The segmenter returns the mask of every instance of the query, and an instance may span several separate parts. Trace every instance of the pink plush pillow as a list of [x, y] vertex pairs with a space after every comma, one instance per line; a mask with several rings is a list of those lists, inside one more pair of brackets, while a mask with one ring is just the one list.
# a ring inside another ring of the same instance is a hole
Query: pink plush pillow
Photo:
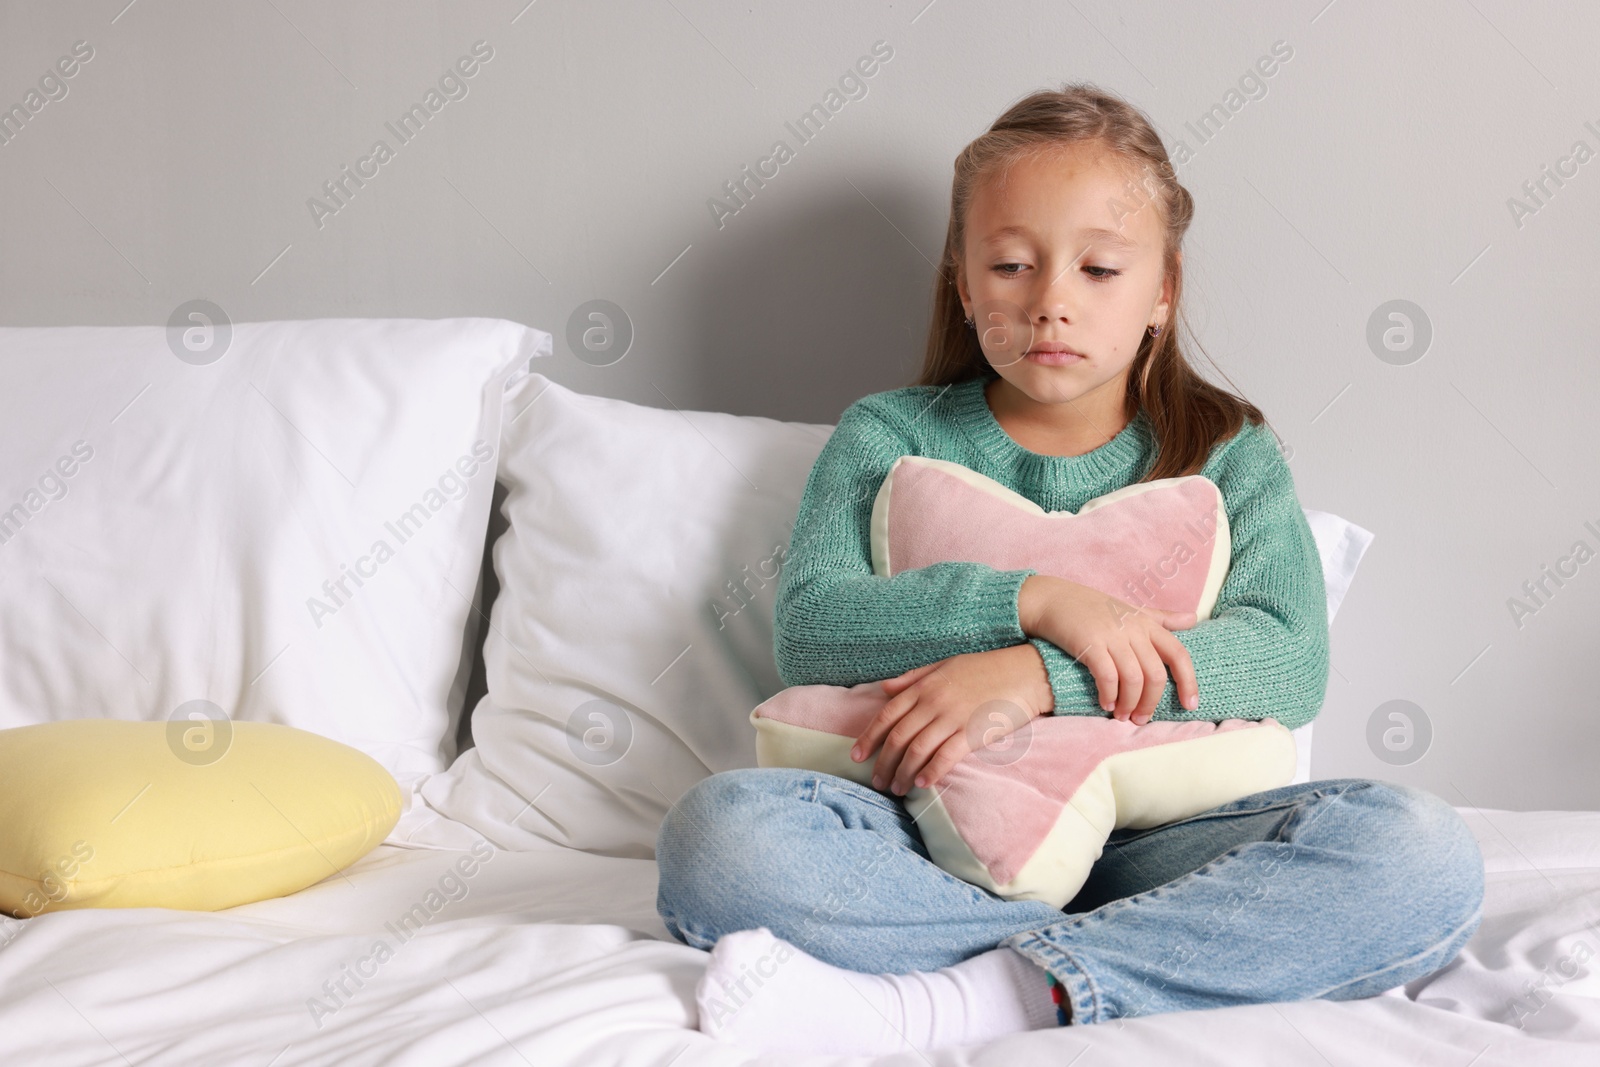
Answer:
[[[1112, 829], [1159, 826], [1292, 780], [1297, 757], [1292, 733], [1274, 719], [1147, 723], [1139, 726], [1098, 715], [1045, 716], [968, 755], [933, 789], [913, 787], [904, 798], [935, 864], [1007, 899], [1040, 899], [1062, 908], [1077, 894]], [[1092, 500], [1075, 513], [1048, 513], [1019, 494], [957, 463], [906, 455], [895, 462], [877, 494], [871, 522], [874, 571], [885, 576], [943, 561], [974, 561], [1005, 570], [1028, 568], [1093, 587], [1131, 603], [1210, 616], [1231, 558], [1228, 524], [1220, 489], [1200, 475], [1136, 484]], [[848, 757], [851, 744], [887, 700], [876, 680], [851, 687], [816, 685], [786, 688], [753, 710], [759, 766], [797, 767], [829, 773], [869, 785], [875, 759], [857, 764]], [[975, 727], [997, 726], [1010, 707], [998, 701], [975, 718]]]

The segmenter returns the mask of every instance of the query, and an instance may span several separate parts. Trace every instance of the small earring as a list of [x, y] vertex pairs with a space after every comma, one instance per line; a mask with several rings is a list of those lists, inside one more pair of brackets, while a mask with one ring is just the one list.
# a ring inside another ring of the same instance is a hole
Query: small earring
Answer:
[[965, 325], [969, 328], [975, 328], [975, 322], [974, 318], [969, 316], [964, 319]]
[[1156, 324], [1149, 327], [1149, 333], [1152, 338], [1159, 337], [1162, 329], [1162, 325]]

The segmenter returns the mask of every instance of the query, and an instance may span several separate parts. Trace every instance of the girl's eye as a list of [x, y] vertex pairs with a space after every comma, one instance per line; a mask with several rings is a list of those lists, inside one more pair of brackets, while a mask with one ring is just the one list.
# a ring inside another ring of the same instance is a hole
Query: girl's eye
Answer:
[[[1123, 272], [1119, 269], [1094, 266], [1085, 266], [1083, 270], [1090, 272], [1090, 276], [1097, 280], [1107, 280], [1118, 276]], [[1022, 270], [1026, 269], [1026, 265], [1018, 263], [1005, 263], [994, 266], [993, 270], [1003, 276], [1009, 278], [1018, 276]]]

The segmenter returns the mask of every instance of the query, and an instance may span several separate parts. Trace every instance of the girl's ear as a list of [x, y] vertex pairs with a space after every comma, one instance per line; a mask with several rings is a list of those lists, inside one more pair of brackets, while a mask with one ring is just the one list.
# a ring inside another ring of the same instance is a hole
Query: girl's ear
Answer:
[[[1167, 325], [1170, 308], [1176, 285], [1176, 278], [1173, 272], [1168, 272], [1164, 275], [1161, 296], [1154, 310], [1158, 320], [1162, 325]], [[1183, 254], [1180, 250], [1174, 257], [1177, 266], [1181, 268]]]
[[963, 265], [959, 261], [954, 264], [954, 279], [959, 298], [962, 304], [964, 317], [970, 317], [969, 307], [971, 300]]

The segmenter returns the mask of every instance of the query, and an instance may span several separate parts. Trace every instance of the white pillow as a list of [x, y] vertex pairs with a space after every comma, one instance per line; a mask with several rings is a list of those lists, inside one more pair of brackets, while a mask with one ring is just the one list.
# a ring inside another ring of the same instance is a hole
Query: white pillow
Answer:
[[[1358, 565], [1374, 537], [1372, 533], [1332, 513], [1303, 509], [1319, 551], [1324, 575], [1328, 616], [1330, 627], [1355, 574]], [[1291, 785], [1310, 781], [1310, 772], [1313, 720], [1292, 731], [1297, 746], [1297, 769]]]
[[551, 335], [503, 320], [332, 320], [234, 324], [209, 334], [198, 319], [187, 336], [159, 327], [0, 328], [0, 583], [0, 728], [74, 718], [158, 720], [197, 714], [284, 723], [337, 739], [371, 755], [402, 779], [441, 769], [451, 760], [463, 681], [457, 678], [486, 529], [505, 386], [551, 347]]
[[[651, 407], [577, 393], [534, 373], [513, 388], [501, 466], [509, 528], [492, 549], [500, 585], [485, 646], [488, 692], [471, 716], [475, 744], [450, 771], [422, 784], [427, 807], [479, 831], [503, 848], [526, 849], [548, 842], [614, 855], [652, 858], [658, 828], [669, 805], [698, 780], [714, 772], [757, 765], [749, 711], [781, 689], [772, 652], [773, 596], [808, 473], [834, 426]], [[425, 831], [408, 837], [413, 843], [447, 845]], [[1328, 582], [1331, 598], [1348, 586], [1347, 576]]]
[[[535, 373], [511, 389], [500, 470], [508, 528], [492, 548], [499, 585], [484, 649], [488, 692], [471, 714], [475, 747], [421, 788], [428, 807], [483, 833], [502, 848], [527, 849], [545, 840], [610, 855], [650, 858], [664, 812], [694, 783], [716, 771], [757, 765], [749, 711], [782, 688], [773, 659], [773, 598], [805, 479], [833, 427], [641, 405], [578, 393]], [[445, 844], [410, 832], [414, 817], [400, 831], [414, 844]]]

